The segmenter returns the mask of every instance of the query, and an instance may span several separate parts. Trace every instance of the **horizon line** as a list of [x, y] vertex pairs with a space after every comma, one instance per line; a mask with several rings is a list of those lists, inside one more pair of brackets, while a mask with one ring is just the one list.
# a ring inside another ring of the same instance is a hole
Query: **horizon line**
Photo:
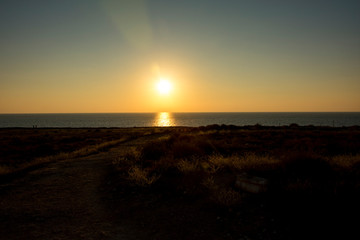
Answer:
[[41, 112], [36, 112], [14, 113], [0, 113], [0, 115], [4, 115], [19, 114], [17, 115], [25, 114], [23, 115], [30, 114], [147, 114], [164, 113], [162, 112], [171, 113], [360, 113], [360, 111], [188, 111], [190, 112], [182, 111], [177, 112], [165, 111], [159, 111], [157, 112]]

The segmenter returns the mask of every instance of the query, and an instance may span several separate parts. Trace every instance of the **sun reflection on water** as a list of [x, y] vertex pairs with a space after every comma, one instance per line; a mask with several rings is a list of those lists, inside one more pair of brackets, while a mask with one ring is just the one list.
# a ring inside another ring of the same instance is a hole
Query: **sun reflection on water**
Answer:
[[163, 127], [174, 126], [176, 126], [175, 125], [173, 121], [170, 113], [168, 112], [161, 112], [157, 114], [155, 122], [155, 126]]

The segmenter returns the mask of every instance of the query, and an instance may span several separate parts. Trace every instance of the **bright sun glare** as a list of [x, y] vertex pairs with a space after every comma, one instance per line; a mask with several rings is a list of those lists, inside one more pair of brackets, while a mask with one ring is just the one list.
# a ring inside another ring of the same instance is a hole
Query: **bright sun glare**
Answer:
[[157, 88], [160, 94], [169, 94], [170, 90], [171, 92], [172, 87], [170, 82], [166, 79], [160, 79], [160, 80], [157, 85]]

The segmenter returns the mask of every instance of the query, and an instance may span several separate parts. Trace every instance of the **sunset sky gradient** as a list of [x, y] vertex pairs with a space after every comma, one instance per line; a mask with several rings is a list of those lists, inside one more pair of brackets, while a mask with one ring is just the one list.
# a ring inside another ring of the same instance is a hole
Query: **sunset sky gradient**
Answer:
[[[360, 1], [288, 1], [194, 0], [190, 1], [152, 0], [145, 1], [127, 0], [122, 1], [108, 0], [22, 0], [1, 0], [0, 8], [0, 113], [69, 113], [100, 112], [235, 112], [360, 111]], [[156, 88], [160, 79], [167, 79], [173, 84], [170, 94], [159, 94]]]

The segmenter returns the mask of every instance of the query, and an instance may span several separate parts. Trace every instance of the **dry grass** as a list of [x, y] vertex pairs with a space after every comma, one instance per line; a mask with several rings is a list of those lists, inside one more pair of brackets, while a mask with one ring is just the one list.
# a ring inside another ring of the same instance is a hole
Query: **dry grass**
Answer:
[[[164, 137], [154, 140], [144, 142], [141, 146], [128, 148], [122, 156], [114, 159], [113, 163], [117, 171], [125, 181], [131, 182], [131, 186], [137, 185], [144, 186], [167, 184], [167, 189], [183, 189], [190, 188], [202, 194], [206, 192], [215, 202], [227, 205], [235, 204], [240, 198], [232, 187], [231, 181], [236, 178], [236, 174], [246, 173], [256, 176], [268, 178], [278, 192], [295, 192], [302, 193], [308, 191], [345, 192], [350, 193], [356, 190], [360, 184], [358, 176], [360, 167], [360, 128], [344, 128], [334, 129], [330, 128], [282, 127], [277, 128], [273, 127], [252, 126], [240, 128], [232, 126], [208, 126], [210, 127], [171, 129], [167, 128], [127, 129], [34, 129], [6, 130], [0, 129], [0, 165], [0, 175], [19, 169], [46, 162], [79, 157], [100, 152], [129, 138], [148, 135], [153, 139], [151, 134], [168, 133]], [[182, 186], [174, 186], [170, 184], [182, 184]]]
[[297, 179], [294, 181], [290, 181], [286, 184], [284, 186], [284, 190], [287, 192], [293, 193], [302, 192], [309, 192], [314, 191], [314, 186], [313, 182], [308, 179]]
[[160, 176], [155, 174], [151, 174], [151, 173], [149, 170], [140, 168], [141, 167], [134, 166], [130, 168], [128, 172], [128, 179], [138, 185], [143, 186], [147, 186], [151, 185], [156, 182], [159, 178]]
[[60, 160], [75, 158], [92, 154], [97, 153], [116, 145], [126, 140], [128, 138], [122, 138], [120, 139], [89, 146], [70, 152], [64, 152], [56, 155], [38, 158], [35, 159], [34, 162], [49, 162], [53, 161]]
[[215, 202], [221, 205], [230, 207], [240, 203], [242, 198], [240, 193], [231, 188], [226, 188], [228, 189], [219, 189], [219, 190], [214, 192], [213, 195]]
[[126, 134], [126, 131], [119, 129], [0, 129], [0, 152], [1, 157], [0, 162], [6, 163], [11, 165], [20, 164], [34, 160], [35, 158], [44, 157], [52, 155], [56, 155], [62, 152], [70, 152], [90, 146], [118, 139]]
[[222, 156], [218, 154], [212, 154], [214, 155], [210, 155], [207, 160], [209, 166], [206, 170], [210, 172], [208, 173], [215, 173], [219, 170], [225, 167], [227, 167], [231, 165], [231, 158]]
[[355, 154], [357, 155], [339, 155], [331, 157], [328, 158], [329, 163], [335, 166], [347, 169], [351, 169], [353, 166], [358, 165], [360, 164], [360, 154]]
[[213, 176], [212, 176], [205, 178], [202, 182], [202, 184], [208, 189], [211, 194], [211, 199], [218, 204], [225, 206], [232, 206], [237, 204], [240, 203], [241, 199], [241, 194], [237, 191], [230, 187], [225, 187], [225, 188], [216, 184]]
[[257, 170], [268, 170], [272, 169], [276, 167], [280, 164], [280, 160], [277, 158], [272, 156], [266, 155], [258, 155], [254, 153], [248, 153], [242, 156], [235, 155], [233, 156], [228, 160], [235, 169], [247, 171], [256, 169]]
[[[358, 171], [360, 159], [356, 149], [356, 139], [360, 139], [360, 132], [355, 133], [348, 130], [337, 132], [327, 129], [316, 132], [310, 130], [302, 131], [299, 127], [295, 129], [263, 129], [258, 126], [253, 129], [247, 130], [236, 130], [205, 128], [193, 129], [187, 132], [175, 132], [168, 137], [148, 142], [140, 148], [131, 149], [121, 158], [115, 161], [118, 170], [124, 177], [137, 185], [144, 186], [156, 185], [165, 189], [175, 189], [196, 194], [205, 194], [210, 199], [218, 204], [227, 206], [236, 205], [241, 201], [241, 192], [233, 188], [236, 176], [243, 173], [265, 178], [269, 181], [271, 190], [283, 194], [291, 193], [304, 194], [350, 191], [359, 183], [353, 183]], [[348, 145], [342, 138], [337, 138], [337, 135], [345, 136], [354, 140]]]
[[206, 178], [202, 181], [202, 183], [206, 188], [215, 190], [215, 188], [216, 190], [218, 186], [215, 183], [214, 177], [212, 176], [210, 176]]
[[180, 172], [185, 173], [193, 172], [197, 170], [199, 165], [198, 160], [194, 159], [190, 160], [185, 160], [183, 159], [179, 161], [178, 162], [176, 165], [177, 168]]
[[232, 169], [236, 171], [264, 170], [270, 170], [275, 168], [279, 165], [281, 161], [277, 158], [265, 155], [257, 155], [254, 153], [248, 153], [241, 156], [237, 155], [228, 156], [224, 156], [219, 154], [213, 154], [207, 157], [201, 164], [203, 169], [209, 173], [213, 174], [223, 169]]
[[90, 146], [87, 146], [83, 148], [70, 152], [64, 152], [54, 155], [43, 157], [38, 157], [31, 161], [20, 164], [17, 166], [12, 167], [4, 166], [0, 166], [0, 175], [5, 175], [13, 172], [20, 171], [27, 168], [41, 164], [50, 162], [75, 158], [85, 156], [103, 151], [124, 141], [127, 140], [127, 137], [123, 137], [123, 138], [116, 140], [105, 142], [98, 144]]
[[7, 166], [0, 166], [0, 176], [3, 175], [8, 174], [14, 171], [13, 170], [13, 169]]
[[[259, 156], [253, 153], [245, 154], [241, 156], [237, 155], [225, 156], [210, 150], [210, 154], [199, 156], [199, 152], [198, 147], [186, 147], [189, 146], [187, 137], [183, 137], [182, 140], [166, 139], [157, 140], [147, 143], [143, 148], [129, 148], [122, 157], [117, 158], [114, 163], [119, 171], [125, 179], [136, 185], [144, 187], [156, 184], [159, 179], [170, 170], [179, 172], [171, 174], [177, 176], [182, 176], [182, 186], [173, 186], [174, 190], [178, 188], [188, 192], [200, 191], [205, 191], [211, 200], [221, 205], [228, 206], [234, 205], [240, 202], [241, 198], [241, 194], [233, 188], [231, 181], [226, 179], [235, 179], [237, 174], [253, 169], [258, 169], [270, 171], [279, 165], [279, 160], [269, 156]], [[173, 154], [181, 149], [184, 152], [180, 155], [189, 157], [177, 158], [180, 154]], [[196, 138], [193, 132], [191, 138]], [[207, 147], [210, 145], [204, 144], [203, 146]], [[186, 141], [186, 144], [180, 141]], [[198, 139], [192, 141], [200, 141]]]

